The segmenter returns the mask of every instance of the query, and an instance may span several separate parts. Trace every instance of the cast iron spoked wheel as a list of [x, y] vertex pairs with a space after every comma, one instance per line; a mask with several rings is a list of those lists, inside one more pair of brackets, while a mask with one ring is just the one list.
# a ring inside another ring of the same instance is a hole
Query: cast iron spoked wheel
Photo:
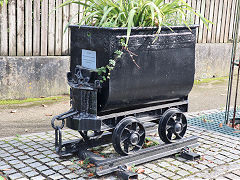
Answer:
[[160, 119], [158, 128], [158, 132], [161, 139], [163, 141], [166, 143], [171, 143], [176, 141], [177, 140], [182, 139], [187, 129], [187, 120], [185, 116], [179, 109], [175, 108], [171, 108], [164, 112], [164, 113]]
[[100, 138], [103, 133], [103, 131], [79, 131], [80, 135], [82, 136], [85, 141], [87, 140]]
[[131, 154], [141, 149], [144, 143], [145, 137], [145, 131], [144, 127], [141, 122], [134, 117], [127, 117], [123, 119], [118, 123], [113, 132], [112, 141], [115, 151], [121, 155], [126, 155]]

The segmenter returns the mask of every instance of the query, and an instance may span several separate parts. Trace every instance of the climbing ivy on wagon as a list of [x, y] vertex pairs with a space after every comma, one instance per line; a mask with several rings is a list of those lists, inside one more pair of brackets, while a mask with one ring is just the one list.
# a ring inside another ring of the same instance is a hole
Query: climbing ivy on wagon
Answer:
[[97, 68], [98, 75], [102, 78], [100, 81], [100, 82], [107, 81], [105, 80], [110, 79], [110, 76], [111, 72], [114, 68], [116, 64], [116, 61], [121, 58], [124, 52], [127, 52], [136, 66], [139, 68], [141, 67], [138, 65], [133, 57], [137, 55], [132, 52], [126, 47], [126, 42], [125, 44], [126, 40], [121, 38], [120, 43], [122, 47], [122, 49], [120, 50], [116, 50], [114, 53], [114, 59], [109, 59], [109, 61], [108, 65], [100, 67], [101, 68]]

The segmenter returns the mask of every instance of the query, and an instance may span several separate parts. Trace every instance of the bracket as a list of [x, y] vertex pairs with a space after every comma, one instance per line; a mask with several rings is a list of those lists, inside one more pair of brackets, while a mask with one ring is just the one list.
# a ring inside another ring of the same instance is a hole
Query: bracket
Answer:
[[193, 161], [199, 159], [200, 159], [200, 155], [196, 153], [192, 152], [181, 152], [180, 156], [185, 159]]

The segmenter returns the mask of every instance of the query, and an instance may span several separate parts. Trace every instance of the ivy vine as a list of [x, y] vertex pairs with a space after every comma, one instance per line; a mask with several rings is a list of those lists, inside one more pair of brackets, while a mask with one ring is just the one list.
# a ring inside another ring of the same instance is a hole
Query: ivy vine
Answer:
[[120, 43], [122, 48], [120, 49], [122, 50], [116, 50], [114, 53], [113, 59], [109, 59], [108, 65], [97, 68], [97, 72], [101, 79], [100, 80], [101, 84], [102, 83], [108, 79], [110, 79], [111, 71], [115, 68], [117, 60], [121, 58], [124, 52], [124, 51], [128, 53], [135, 65], [139, 68], [141, 67], [135, 62], [134, 56], [138, 56], [132, 52], [128, 49], [128, 47], [126, 43], [126, 39], [120, 39]]

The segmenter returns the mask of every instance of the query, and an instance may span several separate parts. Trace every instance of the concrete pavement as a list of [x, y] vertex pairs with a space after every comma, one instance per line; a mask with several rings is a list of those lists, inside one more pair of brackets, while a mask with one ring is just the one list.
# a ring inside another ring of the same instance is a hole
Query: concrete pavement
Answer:
[[[199, 136], [199, 146], [194, 150], [201, 155], [201, 159], [197, 161], [190, 161], [183, 159], [177, 155], [164, 158], [135, 167], [144, 169], [144, 173], [139, 174], [139, 179], [220, 179], [240, 179], [240, 138], [223, 134], [192, 126], [189, 125], [186, 137], [193, 135]], [[74, 157], [67, 159], [60, 159], [54, 151], [54, 131], [52, 131], [37, 133], [27, 134], [16, 137], [6, 137], [0, 139], [0, 171], [5, 175], [11, 179], [62, 179], [118, 179], [114, 174], [102, 177], [94, 177], [89, 169], [82, 168], [78, 159]], [[77, 139], [79, 136], [78, 132], [67, 129], [63, 131], [64, 140]], [[189, 118], [197, 117], [204, 114], [204, 112], [199, 113], [193, 113], [187, 114], [188, 119]], [[102, 155], [110, 152], [113, 146], [108, 146], [101, 150]], [[215, 109], [212, 113], [216, 113]]]
[[[69, 109], [69, 102], [65, 99], [63, 101], [51, 104], [45, 104], [45, 107], [40, 103], [36, 105], [1, 106], [0, 112], [1, 118], [0, 122], [2, 130], [0, 133], [0, 173], [6, 176], [10, 179], [85, 179], [89, 178], [96, 179], [117, 179], [116, 175], [105, 176], [100, 178], [92, 176], [91, 172], [83, 168], [79, 164], [79, 160], [75, 157], [68, 159], [60, 159], [54, 151], [54, 132], [50, 125], [50, 121], [53, 115], [59, 114]], [[144, 174], [139, 174], [139, 179], [235, 179], [240, 179], [240, 138], [204, 129], [194, 126], [189, 126], [186, 136], [196, 135], [199, 136], [199, 147], [194, 150], [201, 155], [201, 161], [187, 161], [177, 156], [172, 156], [138, 166], [135, 168], [141, 168], [145, 170]], [[223, 110], [225, 106], [227, 87], [227, 79], [216, 79], [205, 83], [195, 84], [189, 96], [189, 111], [188, 118], [198, 117], [202, 117], [206, 114], [213, 113], [217, 110], [209, 111], [209, 109], [218, 109]], [[79, 133], [66, 128], [63, 133], [65, 140], [79, 138]], [[108, 153], [111, 146], [104, 149], [102, 153]], [[193, 113], [194, 111], [204, 111], [200, 113]], [[15, 109], [17, 113], [9, 113]]]

